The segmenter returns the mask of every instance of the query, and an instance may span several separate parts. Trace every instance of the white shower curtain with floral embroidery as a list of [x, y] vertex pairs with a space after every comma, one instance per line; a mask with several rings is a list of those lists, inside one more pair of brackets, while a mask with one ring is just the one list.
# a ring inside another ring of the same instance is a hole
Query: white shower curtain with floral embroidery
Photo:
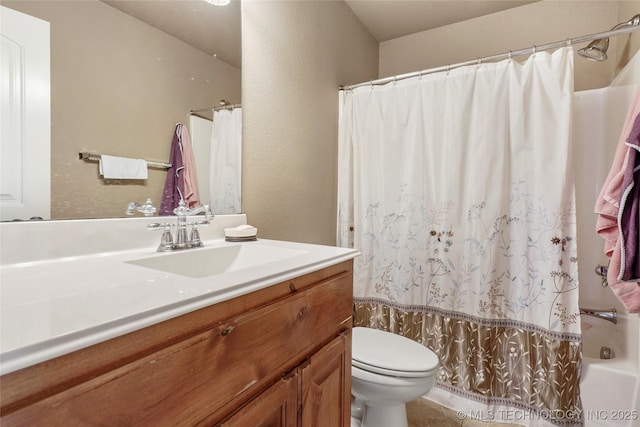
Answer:
[[338, 241], [341, 246], [354, 246], [362, 252], [355, 265], [354, 288], [355, 325], [386, 329], [409, 337], [434, 350], [441, 361], [437, 384], [428, 396], [454, 409], [477, 410], [475, 417], [500, 422], [499, 415], [521, 410], [525, 420], [537, 420], [539, 425], [580, 425], [580, 333], [575, 232], [574, 189], [571, 166], [571, 126], [573, 83], [573, 51], [567, 47], [551, 53], [537, 52], [523, 63], [513, 60], [475, 65], [376, 86], [367, 86], [340, 92]]
[[217, 214], [231, 214], [241, 212], [242, 138], [242, 108], [236, 108], [229, 110], [214, 111], [210, 156], [210, 202], [212, 211]]

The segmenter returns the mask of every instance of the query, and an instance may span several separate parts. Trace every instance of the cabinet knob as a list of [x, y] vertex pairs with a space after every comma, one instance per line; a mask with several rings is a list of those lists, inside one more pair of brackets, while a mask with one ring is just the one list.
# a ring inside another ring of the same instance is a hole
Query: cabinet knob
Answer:
[[235, 327], [233, 326], [229, 326], [222, 330], [220, 334], [223, 336], [227, 336], [228, 335], [232, 332]]

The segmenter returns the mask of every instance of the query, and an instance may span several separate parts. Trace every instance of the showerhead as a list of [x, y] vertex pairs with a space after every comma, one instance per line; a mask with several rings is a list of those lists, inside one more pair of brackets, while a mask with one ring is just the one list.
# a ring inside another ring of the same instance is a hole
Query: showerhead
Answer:
[[583, 48], [578, 51], [579, 55], [589, 60], [599, 62], [605, 61], [608, 58], [606, 53], [608, 49], [609, 45], [609, 38], [605, 38], [603, 39], [597, 39], [592, 41], [587, 47]]
[[[598, 39], [594, 40], [586, 47], [579, 50], [578, 54], [589, 60], [600, 62], [607, 60], [607, 52], [609, 45], [609, 38], [605, 38], [603, 39]], [[637, 14], [628, 21], [619, 24], [612, 28], [612, 31], [627, 26], [636, 26], [640, 25], [640, 14]]]

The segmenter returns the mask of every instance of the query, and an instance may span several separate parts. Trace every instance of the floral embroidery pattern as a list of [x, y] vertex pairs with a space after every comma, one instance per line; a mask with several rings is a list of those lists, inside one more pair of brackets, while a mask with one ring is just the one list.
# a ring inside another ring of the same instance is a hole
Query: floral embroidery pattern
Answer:
[[[563, 210], [550, 210], [542, 197], [535, 199], [523, 191], [526, 183], [519, 181], [513, 184], [509, 207], [504, 205], [504, 212], [489, 212], [487, 202], [474, 203], [468, 209], [447, 201], [434, 208], [427, 208], [426, 200], [393, 207], [394, 212], [385, 212], [382, 203], [373, 203], [366, 209], [368, 221], [379, 225], [378, 232], [368, 234], [360, 246], [363, 256], [356, 261], [355, 324], [392, 331], [410, 337], [432, 349], [440, 358], [437, 387], [475, 399], [484, 399], [488, 402], [519, 402], [533, 410], [558, 407], [545, 402], [561, 402], [565, 411], [579, 409], [579, 369], [580, 361], [579, 310], [565, 295], [577, 292], [577, 265], [574, 214], [571, 206]], [[465, 213], [461, 220], [456, 218], [460, 211]], [[374, 287], [367, 285], [370, 276]]]
[[[575, 239], [566, 233], [560, 239], [556, 230], [574, 231], [575, 225], [571, 223], [572, 211], [549, 214], [543, 200], [531, 201], [529, 195], [521, 192], [523, 180], [512, 185], [513, 196], [508, 210], [519, 215], [488, 214], [486, 202], [476, 203], [466, 210], [466, 220], [455, 225], [455, 203], [449, 200], [437, 208], [427, 209], [424, 201], [385, 214], [380, 203], [371, 203], [366, 210], [367, 216], [373, 222], [380, 217], [380, 233], [366, 234], [366, 244], [361, 246], [364, 255], [355, 268], [369, 271], [356, 286], [356, 296], [382, 297], [394, 302], [410, 299], [423, 301], [425, 305], [452, 311], [465, 310], [471, 314], [499, 319], [511, 319], [529, 322], [532, 310], [542, 312], [535, 316], [539, 324], [551, 330], [559, 330], [575, 324], [579, 314], [577, 306], [555, 305], [559, 297], [570, 292], [577, 292], [577, 263]], [[371, 293], [366, 292], [369, 274], [373, 274], [374, 286]], [[468, 304], [475, 299], [475, 310]], [[423, 223], [414, 218], [425, 218]]]

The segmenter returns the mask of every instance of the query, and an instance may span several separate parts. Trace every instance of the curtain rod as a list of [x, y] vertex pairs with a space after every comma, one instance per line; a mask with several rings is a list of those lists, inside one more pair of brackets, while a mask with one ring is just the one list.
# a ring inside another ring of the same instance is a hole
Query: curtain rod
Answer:
[[614, 30], [586, 35], [555, 42], [545, 44], [528, 48], [511, 51], [504, 53], [488, 56], [454, 64], [427, 69], [420, 71], [407, 73], [356, 84], [344, 86], [340, 86], [340, 90], [351, 90], [360, 87], [371, 85], [382, 85], [391, 82], [443, 71], [448, 71], [452, 69], [484, 62], [495, 61], [512, 58], [512, 57], [532, 54], [538, 51], [549, 50], [565, 46], [592, 41], [598, 39], [634, 32], [640, 30], [640, 26], [635, 25]]
[[230, 110], [241, 107], [241, 104], [230, 104], [228, 105], [220, 106], [203, 108], [195, 110], [190, 110], [190, 114], [191, 114], [203, 111], [217, 111], [226, 109], [230, 109]]

